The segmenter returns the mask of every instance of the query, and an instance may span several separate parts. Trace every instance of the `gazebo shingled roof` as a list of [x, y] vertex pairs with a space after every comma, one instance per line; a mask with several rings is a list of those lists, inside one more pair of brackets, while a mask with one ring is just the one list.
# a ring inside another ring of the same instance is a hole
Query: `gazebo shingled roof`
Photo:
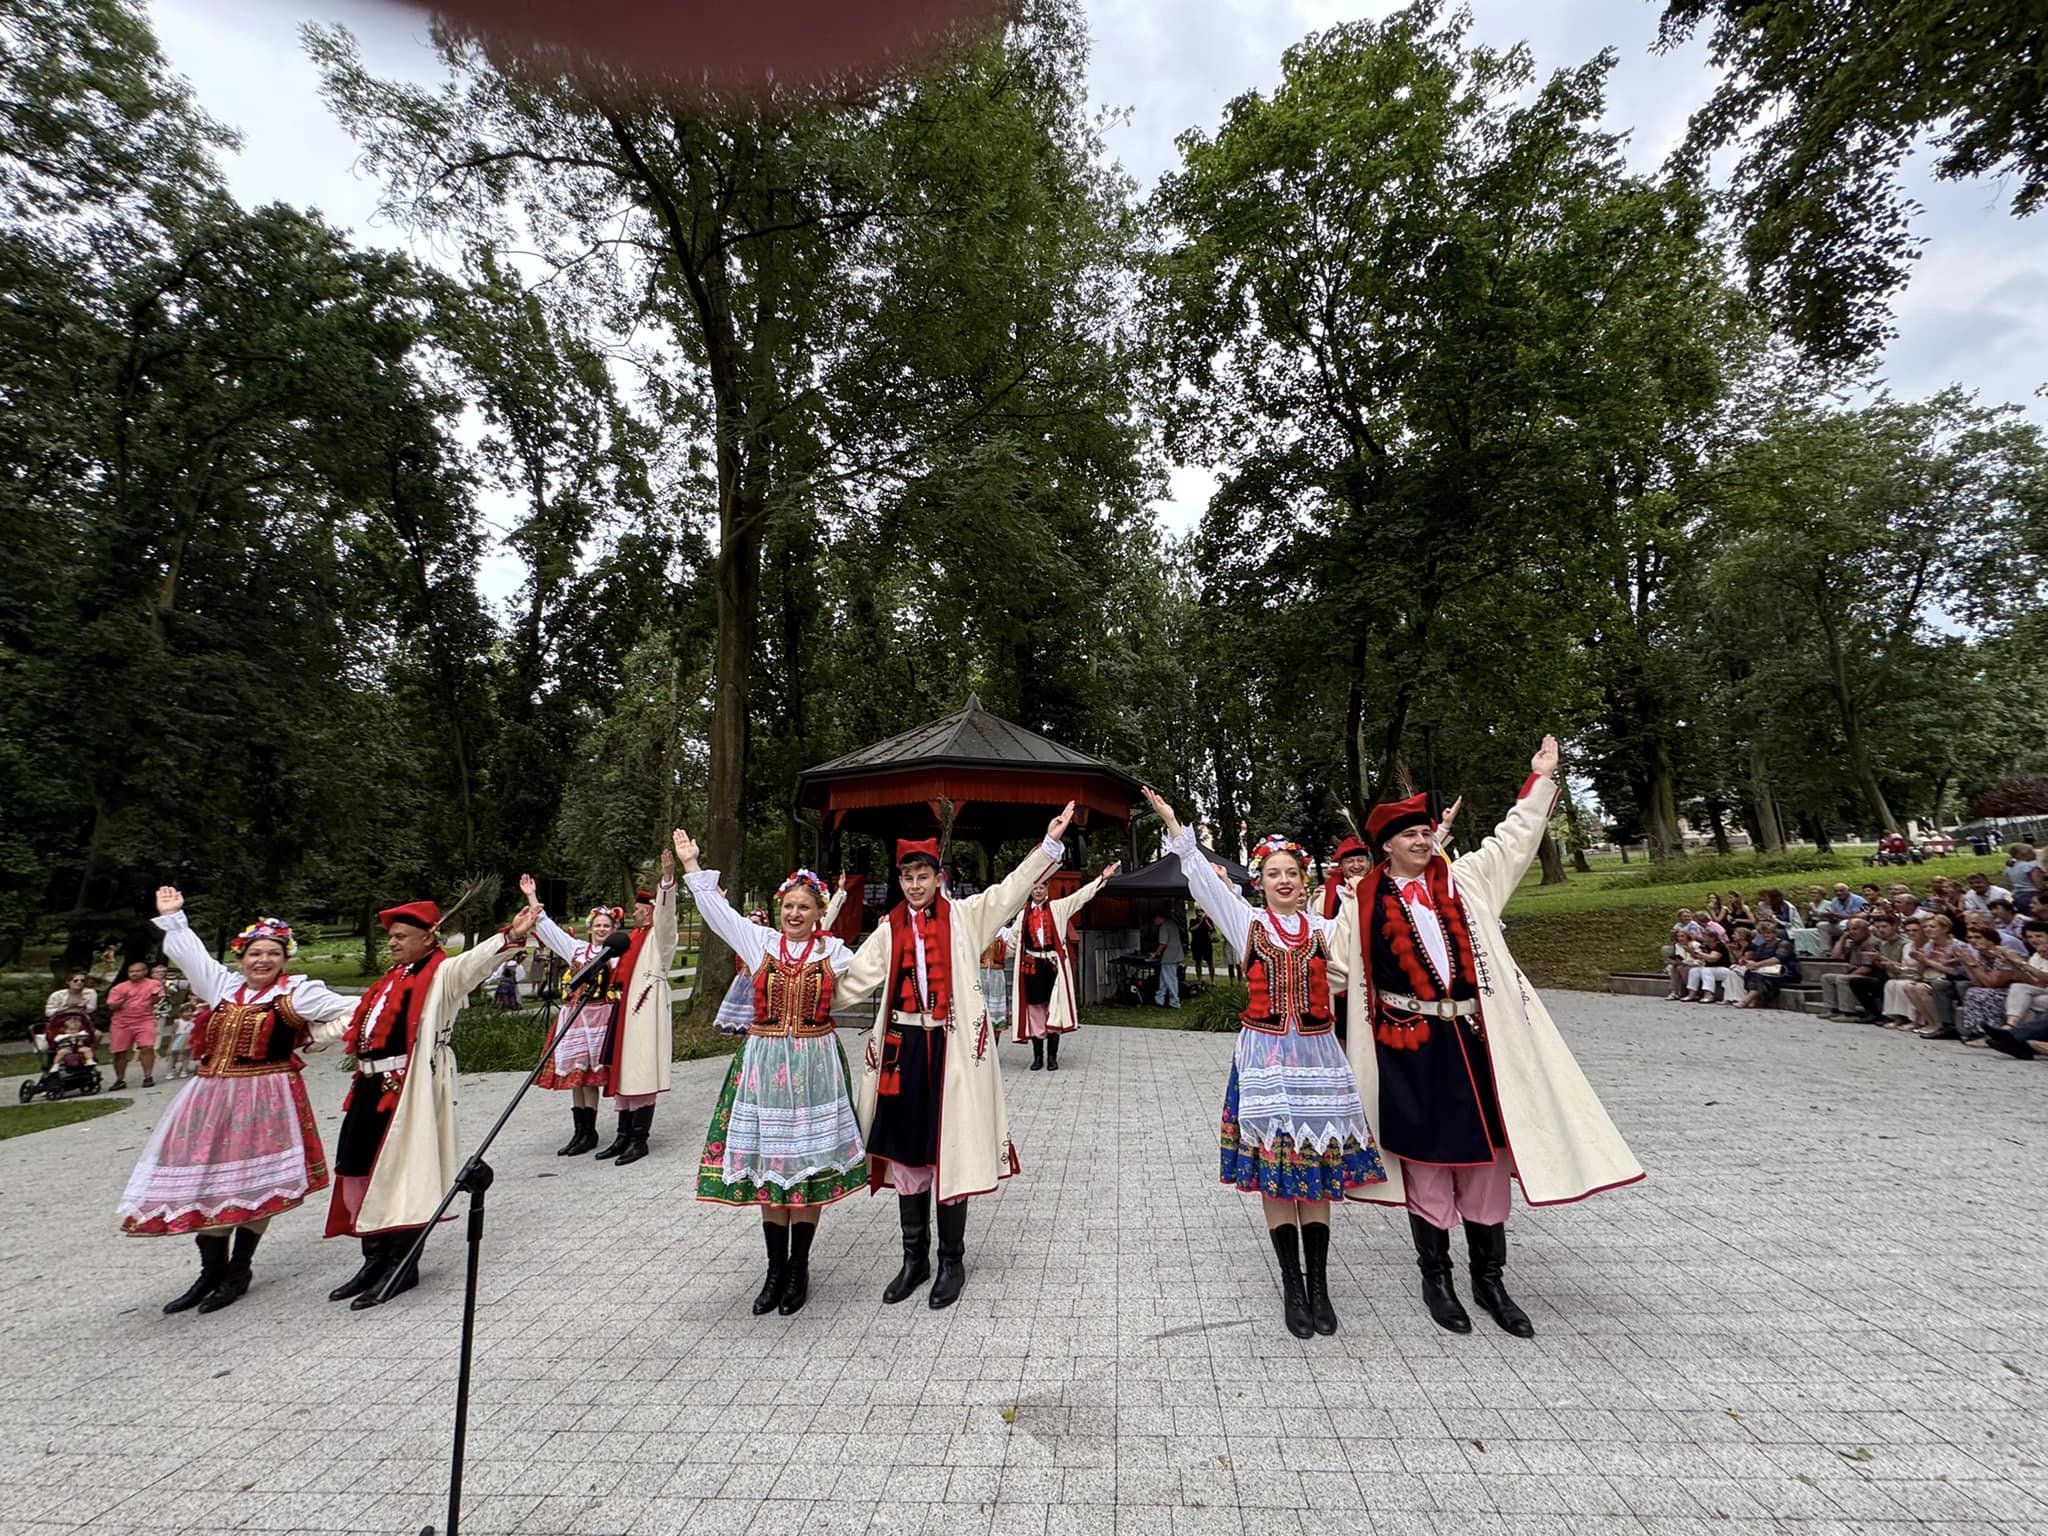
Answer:
[[937, 826], [936, 801], [949, 799], [955, 807], [954, 836], [992, 846], [1039, 831], [1047, 814], [1070, 798], [1077, 803], [1077, 824], [1084, 827], [1103, 819], [1126, 825], [1139, 789], [1138, 781], [1121, 770], [988, 712], [972, 694], [962, 710], [804, 771], [798, 783], [799, 803], [820, 811], [828, 840], [849, 831], [885, 838]]

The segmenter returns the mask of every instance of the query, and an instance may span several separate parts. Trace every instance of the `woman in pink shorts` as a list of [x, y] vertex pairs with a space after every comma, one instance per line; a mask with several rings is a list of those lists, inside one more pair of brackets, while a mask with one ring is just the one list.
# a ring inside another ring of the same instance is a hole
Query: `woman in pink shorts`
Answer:
[[110, 1037], [114, 1063], [114, 1091], [127, 1089], [125, 1077], [130, 1054], [140, 1053], [144, 1087], [153, 1087], [157, 1032], [156, 1005], [165, 992], [164, 983], [150, 978], [148, 964], [138, 959], [127, 966], [125, 978], [109, 988], [107, 1001], [111, 1014]]

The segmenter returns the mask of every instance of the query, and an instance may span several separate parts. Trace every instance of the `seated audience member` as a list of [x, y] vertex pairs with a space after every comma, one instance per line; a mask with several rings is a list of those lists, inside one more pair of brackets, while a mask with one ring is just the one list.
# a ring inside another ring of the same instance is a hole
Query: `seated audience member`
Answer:
[[1846, 883], [1839, 882], [1834, 885], [1831, 897], [1822, 903], [1814, 915], [1814, 924], [1830, 947], [1838, 940], [1848, 919], [1863, 913], [1868, 905], [1865, 899], [1853, 893]]
[[2032, 844], [2016, 843], [2007, 850], [2008, 862], [2003, 871], [2003, 885], [2016, 894], [2027, 887], [2032, 870], [2040, 865], [2038, 852]]
[[1729, 925], [1727, 910], [1718, 892], [1709, 891], [1704, 908], [1706, 919], [1721, 927], [1724, 934], [1728, 933]]
[[1989, 917], [2000, 936], [2004, 947], [2023, 959], [2029, 952], [2022, 936], [2024, 920], [2020, 918], [2013, 902], [2001, 899], [1994, 899], [1989, 904]]
[[1795, 947], [1771, 919], [1761, 919], [1749, 944], [1746, 959], [1740, 962], [1746, 991], [1741, 1005], [1746, 1008], [1757, 1008], [1773, 1002], [1784, 986], [1802, 979]]
[[1918, 970], [1913, 954], [1927, 941], [1927, 919], [1917, 916], [1899, 925], [1896, 954], [1887, 948], [1887, 976], [1881, 1009], [1886, 1024], [1895, 1029], [1918, 1028], [1919, 1013], [1909, 989], [1917, 984]]
[[1715, 1000], [1715, 989], [1719, 987], [1722, 1003], [1738, 1007], [1743, 989], [1740, 972], [1732, 966], [1728, 941], [1716, 929], [1701, 936], [1695, 946], [1699, 962], [1688, 976], [1688, 995], [1693, 1002], [1710, 1003]]
[[1767, 888], [1758, 892], [1755, 911], [1759, 919], [1768, 918], [1778, 925], [1781, 932], [1787, 932], [1802, 925], [1799, 912], [1795, 906], [1787, 901], [1780, 889]]
[[1761, 920], [1759, 916], [1751, 911], [1739, 891], [1731, 891], [1728, 897], [1726, 922], [1732, 931], [1733, 927], [1738, 924], [1749, 926], [1753, 929]]
[[2003, 1024], [1987, 1028], [1985, 1039], [1989, 1047], [2024, 1061], [2048, 1054], [2048, 919], [2028, 921], [2023, 932], [2030, 950], [2026, 962], [2027, 978], [2015, 981], [2006, 991], [2006, 1016]]
[[1897, 918], [1887, 913], [1872, 920], [1872, 934], [1875, 950], [1865, 956], [1862, 966], [1852, 968], [1846, 979], [1850, 993], [1856, 1001], [1856, 1022], [1881, 1025], [1885, 1022], [1884, 1000], [1892, 978], [1904, 959], [1905, 945]]
[[2007, 992], [2016, 983], [2032, 983], [2034, 973], [2028, 964], [2004, 948], [1996, 930], [1984, 924], [1971, 927], [1961, 956], [1969, 984], [1963, 993], [1963, 1006], [1957, 1017], [1957, 1031], [1966, 1046], [1983, 1047], [1987, 1030], [2004, 1027], [2007, 1021]]
[[1687, 989], [1688, 975], [1699, 965], [1695, 937], [1682, 922], [1674, 925], [1663, 951], [1670, 983], [1670, 990], [1665, 1000], [1670, 1001], [1690, 1000]]
[[1866, 882], [1862, 887], [1862, 893], [1865, 903], [1865, 911], [1882, 899], [1882, 889], [1876, 882]]
[[1848, 919], [1842, 936], [1829, 951], [1828, 959], [1846, 964], [1849, 968], [1846, 973], [1825, 973], [1819, 979], [1822, 998], [1828, 1017], [1839, 1021], [1862, 1016], [1864, 1010], [1850, 984], [1852, 978], [1868, 976], [1881, 953], [1870, 922], [1861, 916]]
[[1678, 924], [1694, 937], [1699, 936], [1704, 930], [1703, 924], [1699, 921], [1692, 909], [1688, 908], [1681, 908], [1678, 913]]
[[1805, 911], [1809, 922], [1817, 927], [1823, 915], [1828, 896], [1826, 888], [1819, 885], [1813, 885], [1808, 888]]
[[1895, 915], [1902, 924], [1920, 917], [1923, 912], [1919, 899], [1904, 884], [1895, 884], [1889, 894], [1889, 901]]
[[2013, 899], [2011, 891], [1995, 884], [1981, 871], [1967, 876], [1967, 891], [1963, 898], [1964, 909], [1969, 912], [1988, 914], [1992, 900], [2001, 899], [2009, 902]]
[[2035, 915], [2048, 916], [2048, 865], [2037, 863], [2028, 873], [2026, 886], [2015, 888], [2014, 899], [2017, 910], [2030, 917]]
[[1946, 914], [1935, 914], [1925, 924], [1926, 942], [1911, 956], [1916, 975], [1911, 995], [1915, 1004], [1920, 1038], [1957, 1039], [1955, 1017], [1967, 979], [1960, 942], [1955, 938], [1956, 925]]

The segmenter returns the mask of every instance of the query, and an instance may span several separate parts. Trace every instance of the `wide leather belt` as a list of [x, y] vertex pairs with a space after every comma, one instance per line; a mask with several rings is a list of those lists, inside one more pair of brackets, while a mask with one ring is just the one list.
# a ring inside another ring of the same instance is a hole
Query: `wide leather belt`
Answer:
[[355, 1069], [358, 1075], [371, 1076], [403, 1070], [409, 1068], [411, 1059], [409, 1054], [400, 1054], [371, 1059], [357, 1057]]
[[942, 1030], [951, 1028], [951, 1021], [933, 1017], [927, 1014], [915, 1014], [895, 1013], [889, 1020], [890, 1027], [901, 1028], [914, 1028], [928, 1030]]
[[1455, 1000], [1423, 1000], [1407, 995], [1381, 992], [1378, 996], [1383, 1005], [1401, 1011], [1442, 1019], [1452, 1019], [1472, 1016], [1480, 1010], [1477, 999]]

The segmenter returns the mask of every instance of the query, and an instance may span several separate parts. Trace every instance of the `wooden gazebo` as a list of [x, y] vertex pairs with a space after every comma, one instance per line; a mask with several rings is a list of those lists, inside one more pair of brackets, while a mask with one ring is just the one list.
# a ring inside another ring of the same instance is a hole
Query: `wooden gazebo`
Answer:
[[970, 841], [987, 850], [1040, 835], [1047, 819], [1070, 798], [1077, 804], [1072, 840], [1080, 862], [1088, 862], [1088, 842], [1105, 832], [1127, 842], [1131, 808], [1139, 797], [1139, 782], [1117, 768], [987, 712], [973, 695], [962, 710], [804, 771], [798, 785], [799, 803], [820, 813], [823, 868], [839, 867], [840, 840], [850, 832], [882, 840], [944, 832], [955, 842]]

